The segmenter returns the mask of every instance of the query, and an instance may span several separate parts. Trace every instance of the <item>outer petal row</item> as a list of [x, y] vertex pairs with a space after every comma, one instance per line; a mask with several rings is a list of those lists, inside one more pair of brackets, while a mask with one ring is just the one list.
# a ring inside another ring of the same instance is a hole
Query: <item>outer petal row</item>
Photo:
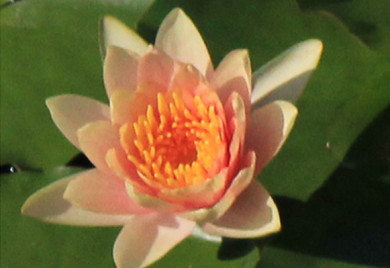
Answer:
[[106, 53], [106, 49], [110, 46], [115, 46], [130, 50], [139, 55], [143, 55], [148, 49], [148, 44], [135, 32], [120, 21], [112, 17], [108, 16], [102, 20], [101, 25], [101, 44], [103, 55]]
[[107, 94], [110, 97], [112, 93], [116, 90], [125, 90], [132, 91], [137, 88], [138, 62], [139, 56], [132, 52], [119, 47], [111, 46], [107, 48], [107, 54], [104, 63], [104, 81]]
[[68, 94], [70, 95], [63, 95], [52, 97], [46, 100], [46, 104], [50, 111], [53, 120], [56, 125], [68, 140], [74, 145], [80, 149], [80, 145], [77, 136], [77, 130], [88, 123], [99, 120], [110, 120], [110, 115], [109, 106], [93, 99], [81, 96]]
[[212, 70], [212, 65], [208, 51], [203, 39], [195, 26], [189, 17], [180, 9], [176, 8], [169, 13], [161, 24], [156, 37], [156, 47], [162, 50], [174, 59], [182, 62], [191, 64], [199, 70], [207, 78]]
[[135, 267], [144, 267], [154, 262], [163, 256], [172, 248], [179, 243], [191, 233], [195, 226], [195, 222], [183, 219], [170, 214], [164, 214], [160, 213], [134, 217], [124, 226], [117, 239], [114, 246], [114, 260], [118, 268], [124, 267], [128, 268]]
[[271, 197], [260, 183], [255, 180], [248, 187], [236, 200], [230, 209], [220, 218], [216, 221], [211, 223], [206, 223], [203, 228], [207, 232], [211, 234], [235, 238], [246, 238], [264, 236], [279, 231], [281, 227], [278, 210], [274, 202]]
[[246, 148], [249, 150], [255, 150], [257, 158], [255, 177], [262, 170], [277, 153], [286, 139], [291, 129], [297, 115], [297, 110], [293, 104], [285, 101], [277, 101], [259, 108], [252, 112], [246, 137]]
[[141, 207], [128, 196], [125, 187], [124, 181], [120, 179], [108, 176], [96, 169], [93, 169], [74, 176], [72, 181], [70, 182], [65, 191], [63, 197], [74, 205], [75, 205], [89, 211], [93, 211], [101, 213], [114, 214], [145, 214], [153, 211]]
[[23, 214], [48, 222], [71, 225], [94, 226], [111, 226], [122, 225], [129, 221], [134, 216], [130, 215], [114, 215], [90, 212], [74, 206], [68, 201], [63, 198], [63, 195], [68, 185], [78, 174], [59, 180], [34, 193], [24, 204], [21, 210]]
[[252, 93], [252, 103], [259, 105], [265, 105], [275, 100], [286, 100], [294, 103], [300, 95], [308, 80], [312, 72], [316, 67], [319, 61], [323, 46], [321, 41], [314, 39], [304, 41], [295, 45], [276, 58], [266, 64], [253, 74], [254, 85], [254, 89]]

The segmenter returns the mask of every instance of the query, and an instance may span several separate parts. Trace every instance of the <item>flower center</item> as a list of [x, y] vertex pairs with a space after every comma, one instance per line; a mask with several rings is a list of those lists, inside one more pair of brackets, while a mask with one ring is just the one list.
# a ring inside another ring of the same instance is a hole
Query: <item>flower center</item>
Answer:
[[132, 124], [128, 124], [121, 128], [121, 140], [132, 142], [134, 146], [127, 146], [128, 158], [136, 167], [139, 174], [148, 184], [163, 188], [177, 188], [200, 183], [209, 177], [214, 160], [217, 159], [223, 143], [221, 135], [222, 124], [213, 105], [207, 107], [199, 96], [195, 96], [187, 107], [182, 98], [178, 93], [170, 91], [164, 95], [160, 93], [157, 96], [157, 110], [150, 105], [147, 106], [146, 114], [139, 116], [137, 121]]

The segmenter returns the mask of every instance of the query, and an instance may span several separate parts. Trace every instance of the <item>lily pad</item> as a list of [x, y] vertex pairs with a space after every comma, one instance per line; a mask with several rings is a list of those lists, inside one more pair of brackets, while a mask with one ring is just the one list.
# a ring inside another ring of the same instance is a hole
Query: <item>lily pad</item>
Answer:
[[326, 268], [330, 267], [335, 268], [367, 268], [373, 266], [368, 266], [362, 265], [352, 264], [330, 259], [316, 257], [304, 254], [286, 250], [280, 249], [269, 248], [264, 252], [261, 260], [256, 267], [271, 267], [276, 268], [291, 267], [312, 268]]

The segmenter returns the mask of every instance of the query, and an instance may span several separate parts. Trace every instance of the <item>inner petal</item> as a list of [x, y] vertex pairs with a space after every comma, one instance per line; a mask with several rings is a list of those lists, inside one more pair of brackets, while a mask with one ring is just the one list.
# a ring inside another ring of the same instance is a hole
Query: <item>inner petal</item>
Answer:
[[157, 106], [148, 105], [145, 114], [139, 116], [136, 121], [123, 125], [120, 130], [121, 140], [122, 145], [127, 154], [127, 158], [135, 165], [139, 174], [147, 184], [159, 188], [179, 188], [200, 183], [216, 174], [219, 170], [214, 163], [221, 163], [220, 158], [224, 156], [226, 151], [226, 142], [224, 138], [222, 121], [217, 113], [214, 105], [206, 106], [199, 96], [192, 97], [191, 107], [186, 106], [180, 91], [170, 91], [157, 94]]

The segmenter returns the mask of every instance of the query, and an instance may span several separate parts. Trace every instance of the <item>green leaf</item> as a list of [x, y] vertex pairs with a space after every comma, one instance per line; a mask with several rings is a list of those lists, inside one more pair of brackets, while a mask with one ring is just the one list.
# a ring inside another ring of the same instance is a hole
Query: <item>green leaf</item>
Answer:
[[[248, 48], [251, 56], [252, 64], [254, 70], [295, 43], [310, 38], [318, 38], [324, 42], [323, 58], [298, 103], [299, 115], [290, 137], [280, 153], [262, 173], [259, 178], [271, 193], [305, 200], [324, 183], [343, 158], [348, 149], [359, 134], [375, 116], [390, 103], [390, 91], [387, 86], [390, 79], [390, 59], [380, 53], [389, 51], [383, 48], [387, 41], [377, 40], [374, 51], [360, 40], [334, 15], [324, 12], [303, 11], [294, 0], [259, 1], [255, 0], [237, 1], [216, 0], [212, 1], [156, 1], [141, 22], [140, 27], [143, 33], [151, 39], [155, 32], [159, 23], [168, 11], [176, 6], [181, 6], [194, 21], [203, 35], [216, 65], [228, 51], [238, 48]], [[382, 26], [382, 20], [389, 20], [385, 16], [386, 12], [381, 12], [375, 23]], [[390, 2], [381, 1], [383, 9], [390, 10]], [[348, 1], [351, 9], [355, 10], [355, 1]], [[361, 0], [356, 6], [356, 10], [362, 9]]]
[[344, 0], [339, 1], [329, 0], [298, 0], [299, 5], [305, 10], [318, 11], [322, 10], [333, 14], [345, 24], [351, 32], [353, 34], [362, 42], [376, 52], [390, 56], [390, 19], [389, 2], [386, 0], [376, 0], [374, 5], [370, 0]]
[[[0, 267], [105, 267], [114, 267], [112, 252], [112, 248], [120, 228], [73, 227], [44, 223], [20, 214], [21, 207], [25, 200], [34, 192], [59, 178], [66, 176], [81, 170], [72, 168], [60, 168], [46, 173], [32, 172], [25, 172], [2, 176], [1, 181], [1, 260]], [[231, 243], [227, 248], [228, 253], [219, 251], [220, 243], [206, 241], [195, 237], [189, 237], [166, 256], [152, 267], [252, 267], [259, 261], [259, 252], [252, 247], [248, 248], [246, 242]], [[231, 250], [237, 251], [236, 245], [247, 249], [242, 252], [235, 253]], [[225, 256], [233, 252], [233, 256]]]
[[280, 268], [289, 267], [312, 268], [326, 268], [330, 267], [335, 268], [357, 268], [370, 267], [372, 266], [367, 266], [347, 263], [339, 261], [324, 258], [316, 257], [305, 254], [295, 252], [281, 249], [269, 248], [263, 252], [262, 257], [260, 261], [256, 267], [265, 267]]
[[51, 121], [48, 111], [45, 106], [45, 99], [51, 96], [71, 93], [89, 96], [107, 102], [102, 77], [102, 66], [98, 44], [98, 28], [100, 19], [105, 15], [111, 15], [119, 18], [133, 28], [153, 0], [121, 1], [120, 5], [115, 1], [37, 0], [16, 2], [1, 9], [1, 62], [0, 66], [1, 78], [1, 163], [12, 163], [24, 168], [33, 169], [47, 169], [65, 164], [77, 151], [60, 133]]

